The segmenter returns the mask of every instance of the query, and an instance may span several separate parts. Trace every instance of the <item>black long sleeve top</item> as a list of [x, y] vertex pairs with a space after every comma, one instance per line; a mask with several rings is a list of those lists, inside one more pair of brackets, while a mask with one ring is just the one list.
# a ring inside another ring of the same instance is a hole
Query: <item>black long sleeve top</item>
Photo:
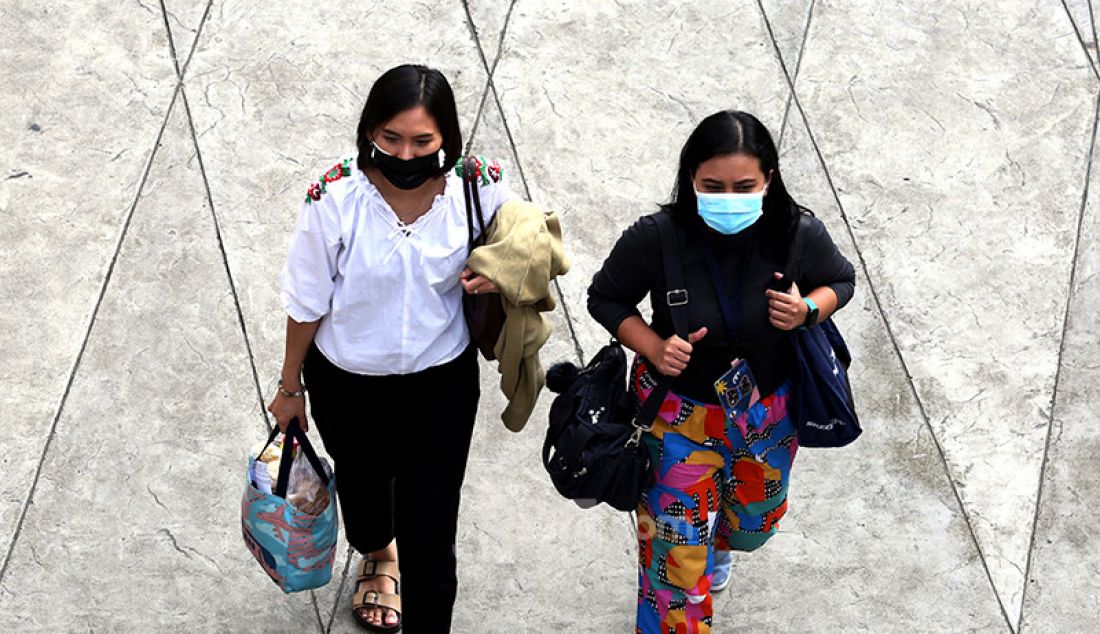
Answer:
[[[719, 403], [712, 384], [728, 369], [733, 358], [746, 359], [762, 394], [769, 394], [783, 384], [790, 372], [790, 344], [785, 332], [770, 325], [765, 291], [775, 272], [785, 270], [783, 258], [760, 239], [759, 222], [734, 235], [724, 235], [709, 228], [697, 216], [687, 220], [673, 222], [680, 247], [684, 282], [690, 298], [687, 307], [689, 333], [707, 326], [707, 335], [693, 346], [693, 352], [685, 370], [672, 381], [672, 391], [705, 403]], [[651, 217], [642, 217], [624, 232], [589, 285], [587, 306], [591, 315], [615, 337], [622, 320], [640, 313], [637, 306], [649, 293], [652, 310], [652, 327], [662, 339], [672, 336], [674, 329], [666, 299], [666, 284], [657, 224]], [[795, 279], [803, 296], [824, 285], [834, 289], [840, 309], [853, 297], [855, 280], [853, 265], [838, 251], [822, 222], [815, 217], [806, 214], [800, 226], [800, 253], [791, 254], [797, 261]], [[741, 281], [741, 321], [737, 338], [728, 332], [699, 239], [707, 239], [713, 247], [732, 304], [736, 284]]]

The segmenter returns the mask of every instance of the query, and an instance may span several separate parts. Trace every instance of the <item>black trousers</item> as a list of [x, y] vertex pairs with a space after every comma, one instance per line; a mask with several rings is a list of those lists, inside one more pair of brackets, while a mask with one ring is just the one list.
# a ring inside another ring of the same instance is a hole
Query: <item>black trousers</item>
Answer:
[[461, 490], [480, 393], [476, 348], [471, 346], [454, 360], [410, 375], [361, 376], [337, 368], [313, 345], [308, 353], [303, 370], [310, 400], [312, 417], [326, 450], [334, 461], [339, 505], [348, 542], [362, 555], [385, 547], [396, 537], [399, 551], [404, 630], [407, 634], [448, 633], [457, 589], [455, 542]]

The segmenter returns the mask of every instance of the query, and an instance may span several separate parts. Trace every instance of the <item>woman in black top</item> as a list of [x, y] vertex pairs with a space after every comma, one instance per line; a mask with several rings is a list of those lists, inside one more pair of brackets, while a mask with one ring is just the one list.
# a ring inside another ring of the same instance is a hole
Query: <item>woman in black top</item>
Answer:
[[[711, 592], [724, 589], [730, 580], [730, 550], [752, 551], [773, 535], [786, 508], [787, 483], [798, 440], [786, 410], [791, 362], [788, 331], [826, 319], [850, 300], [854, 290], [854, 268], [838, 251], [822, 223], [792, 200], [781, 177], [775, 145], [765, 126], [751, 114], [725, 110], [705, 118], [691, 134], [682, 151], [673, 200], [656, 213], [669, 215], [679, 249], [686, 293], [674, 292], [672, 302], [687, 300], [687, 337], [677, 336], [671, 320], [668, 290], [663, 269], [660, 236], [653, 216], [643, 217], [624, 232], [589, 287], [588, 310], [607, 330], [637, 354], [630, 387], [642, 402], [662, 376], [670, 378], [670, 390], [651, 431], [644, 435], [657, 478], [639, 505], [640, 588], [637, 623], [640, 633], [675, 631], [678, 624], [689, 624], [688, 631], [708, 631], [712, 616]], [[725, 389], [746, 374], [754, 378], [756, 390], [739, 402]], [[652, 324], [646, 324], [636, 306], [649, 294], [653, 311]], [[801, 253], [789, 253], [791, 230], [799, 223]], [[796, 271], [793, 280], [782, 279], [783, 270]]]

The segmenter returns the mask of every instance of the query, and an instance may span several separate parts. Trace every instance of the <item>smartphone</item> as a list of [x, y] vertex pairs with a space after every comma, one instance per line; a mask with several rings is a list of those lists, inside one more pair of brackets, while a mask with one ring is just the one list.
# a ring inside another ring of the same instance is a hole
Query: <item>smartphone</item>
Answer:
[[794, 281], [784, 276], [779, 279], [772, 278], [767, 285], [767, 289], [783, 293], [788, 293]]

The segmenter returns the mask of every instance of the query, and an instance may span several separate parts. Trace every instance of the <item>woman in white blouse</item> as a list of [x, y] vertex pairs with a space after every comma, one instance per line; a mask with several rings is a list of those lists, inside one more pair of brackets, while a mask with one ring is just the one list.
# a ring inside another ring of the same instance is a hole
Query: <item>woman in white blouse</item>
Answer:
[[[281, 279], [283, 304], [288, 315], [285, 358], [279, 391], [268, 408], [283, 430], [295, 416], [307, 428], [304, 392], [308, 385], [311, 413], [335, 466], [338, 494], [347, 540], [362, 555], [353, 602], [354, 617], [371, 631], [448, 632], [457, 589], [455, 543], [459, 499], [479, 397], [478, 365], [461, 309], [462, 293], [496, 292], [493, 282], [466, 269], [468, 233], [461, 178], [453, 170], [460, 157], [462, 141], [452, 89], [439, 70], [405, 64], [387, 71], [374, 83], [366, 102], [357, 131], [358, 157], [339, 162], [307, 190]], [[511, 195], [496, 164], [483, 165], [480, 193], [487, 222]]]

